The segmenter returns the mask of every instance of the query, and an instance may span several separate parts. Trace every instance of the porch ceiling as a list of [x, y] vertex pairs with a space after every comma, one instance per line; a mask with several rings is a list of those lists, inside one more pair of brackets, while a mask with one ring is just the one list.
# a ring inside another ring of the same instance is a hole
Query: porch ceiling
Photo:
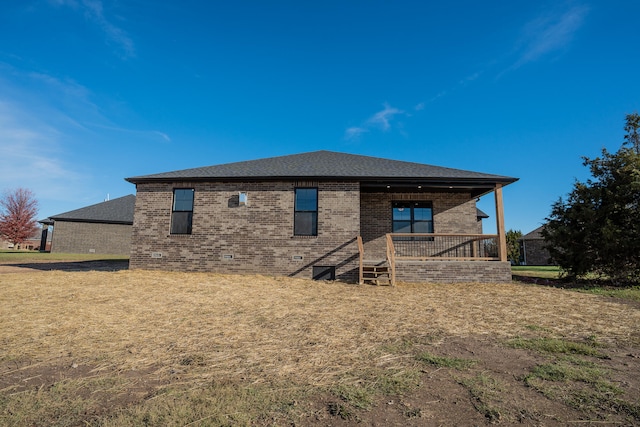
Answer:
[[486, 194], [493, 192], [495, 188], [495, 182], [490, 183], [468, 182], [443, 182], [421, 181], [417, 180], [413, 181], [393, 181], [382, 180], [378, 181], [369, 181], [361, 182], [360, 186], [361, 192], [369, 193], [374, 192], [404, 193], [429, 192], [441, 192], [448, 193], [457, 192], [470, 193], [472, 197], [480, 197]]

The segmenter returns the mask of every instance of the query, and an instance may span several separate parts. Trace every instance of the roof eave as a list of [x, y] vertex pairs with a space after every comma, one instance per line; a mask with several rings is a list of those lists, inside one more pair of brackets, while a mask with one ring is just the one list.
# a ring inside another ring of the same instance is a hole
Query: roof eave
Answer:
[[135, 177], [125, 178], [126, 181], [133, 184], [152, 183], [193, 182], [219, 182], [276, 181], [310, 180], [317, 181], [346, 181], [369, 182], [419, 182], [427, 184], [458, 185], [462, 186], [471, 184], [478, 185], [500, 184], [507, 185], [519, 180], [517, 178], [498, 176], [493, 177], [471, 178], [443, 177], [390, 177], [380, 176], [368, 177], [346, 176], [253, 176], [231, 177], [143, 177]]
[[69, 222], [92, 223], [107, 224], [126, 225], [133, 225], [132, 221], [115, 220], [95, 219], [86, 219], [74, 218], [54, 217], [50, 217], [50, 218], [54, 224], [56, 220], [57, 221], [62, 222]]

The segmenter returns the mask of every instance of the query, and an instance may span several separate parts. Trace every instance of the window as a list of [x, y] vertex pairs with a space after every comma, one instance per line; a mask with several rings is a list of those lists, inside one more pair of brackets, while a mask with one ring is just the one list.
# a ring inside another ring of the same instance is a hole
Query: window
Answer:
[[312, 266], [312, 280], [335, 280], [335, 266]]
[[174, 194], [172, 214], [171, 225], [171, 234], [191, 234], [192, 232], [193, 204], [194, 206], [194, 189], [174, 189]]
[[392, 202], [392, 233], [433, 233], [433, 214], [431, 202]]
[[299, 236], [317, 236], [318, 199], [318, 192], [317, 188], [296, 188], [295, 191], [294, 214], [294, 235]]

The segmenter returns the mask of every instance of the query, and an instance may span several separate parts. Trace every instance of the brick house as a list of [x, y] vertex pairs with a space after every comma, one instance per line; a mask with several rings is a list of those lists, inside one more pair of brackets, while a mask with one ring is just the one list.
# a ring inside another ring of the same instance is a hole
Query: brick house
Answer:
[[538, 228], [523, 236], [518, 240], [520, 241], [522, 264], [525, 265], [537, 265], [542, 266], [553, 265], [549, 251], [546, 249], [544, 240], [541, 233], [545, 226], [540, 226]]
[[53, 225], [53, 233], [51, 237], [51, 252], [58, 253], [85, 253], [129, 255], [131, 248], [131, 236], [135, 203], [135, 195], [129, 195], [122, 197], [52, 216], [44, 220], [39, 221], [43, 226], [43, 240], [50, 225]]
[[[132, 236], [130, 268], [231, 273], [251, 273], [327, 279], [363, 280], [362, 272], [373, 265], [393, 266], [393, 279], [409, 281], [511, 281], [511, 274], [506, 255], [501, 187], [518, 180], [514, 178], [393, 160], [325, 151], [313, 152], [126, 178], [137, 187], [136, 202]], [[497, 235], [483, 235], [479, 233], [482, 218], [487, 215], [476, 209], [476, 201], [480, 196], [495, 192]]]
[[490, 217], [489, 216], [489, 215], [477, 208], [476, 210], [477, 214], [476, 213], [477, 223], [477, 228], [476, 233], [481, 234], [483, 233], [483, 223], [482, 221]]
[[[38, 231], [31, 237], [25, 240], [24, 242], [17, 246], [10, 242], [1, 238], [0, 239], [0, 249], [8, 249], [31, 250], [39, 250], [41, 247], [41, 241], [40, 232]], [[50, 241], [45, 241], [45, 247], [50, 247]]]

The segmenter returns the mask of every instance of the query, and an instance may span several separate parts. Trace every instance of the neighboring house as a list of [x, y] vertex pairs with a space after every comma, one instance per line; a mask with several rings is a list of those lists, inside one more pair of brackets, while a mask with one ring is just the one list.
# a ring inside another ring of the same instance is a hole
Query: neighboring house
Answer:
[[53, 225], [53, 231], [51, 239], [51, 252], [60, 253], [88, 253], [129, 255], [131, 246], [131, 235], [135, 202], [135, 195], [125, 196], [50, 217], [39, 222], [43, 224], [43, 236], [49, 225]]
[[521, 248], [522, 265], [538, 265], [542, 266], [547, 265], [553, 265], [548, 249], [545, 248], [545, 242], [541, 233], [545, 226], [540, 226], [538, 228], [523, 236], [519, 239]]
[[[26, 240], [20, 245], [20, 249], [27, 250], [40, 250], [45, 251], [50, 249], [50, 245], [51, 243], [50, 239], [46, 239], [43, 243], [41, 236], [41, 230], [38, 229], [33, 236]], [[44, 242], [44, 248], [42, 246]]]
[[[33, 236], [27, 239], [22, 243], [17, 246], [4, 239], [0, 238], [0, 249], [8, 249], [31, 250], [39, 250], [42, 244], [41, 237], [41, 232], [39, 229]], [[45, 242], [45, 247], [50, 247], [50, 239]]]
[[[372, 157], [324, 151], [314, 152], [126, 178], [137, 188], [130, 268], [231, 273], [252, 273], [328, 279], [358, 280], [360, 259], [392, 263], [397, 279], [408, 281], [461, 281], [502, 282], [511, 280], [510, 266], [507, 262], [501, 187], [517, 180], [509, 177]], [[497, 235], [480, 235], [478, 231], [483, 215], [476, 208], [477, 197], [495, 192]], [[358, 238], [363, 242], [364, 256], [360, 256]], [[393, 248], [394, 260], [388, 260], [389, 248]]]
[[0, 248], [3, 249], [12, 249], [16, 246], [14, 244], [2, 238], [0, 238]]
[[476, 233], [481, 234], [483, 233], [483, 220], [489, 218], [489, 215], [477, 208], [476, 207], [477, 228]]

